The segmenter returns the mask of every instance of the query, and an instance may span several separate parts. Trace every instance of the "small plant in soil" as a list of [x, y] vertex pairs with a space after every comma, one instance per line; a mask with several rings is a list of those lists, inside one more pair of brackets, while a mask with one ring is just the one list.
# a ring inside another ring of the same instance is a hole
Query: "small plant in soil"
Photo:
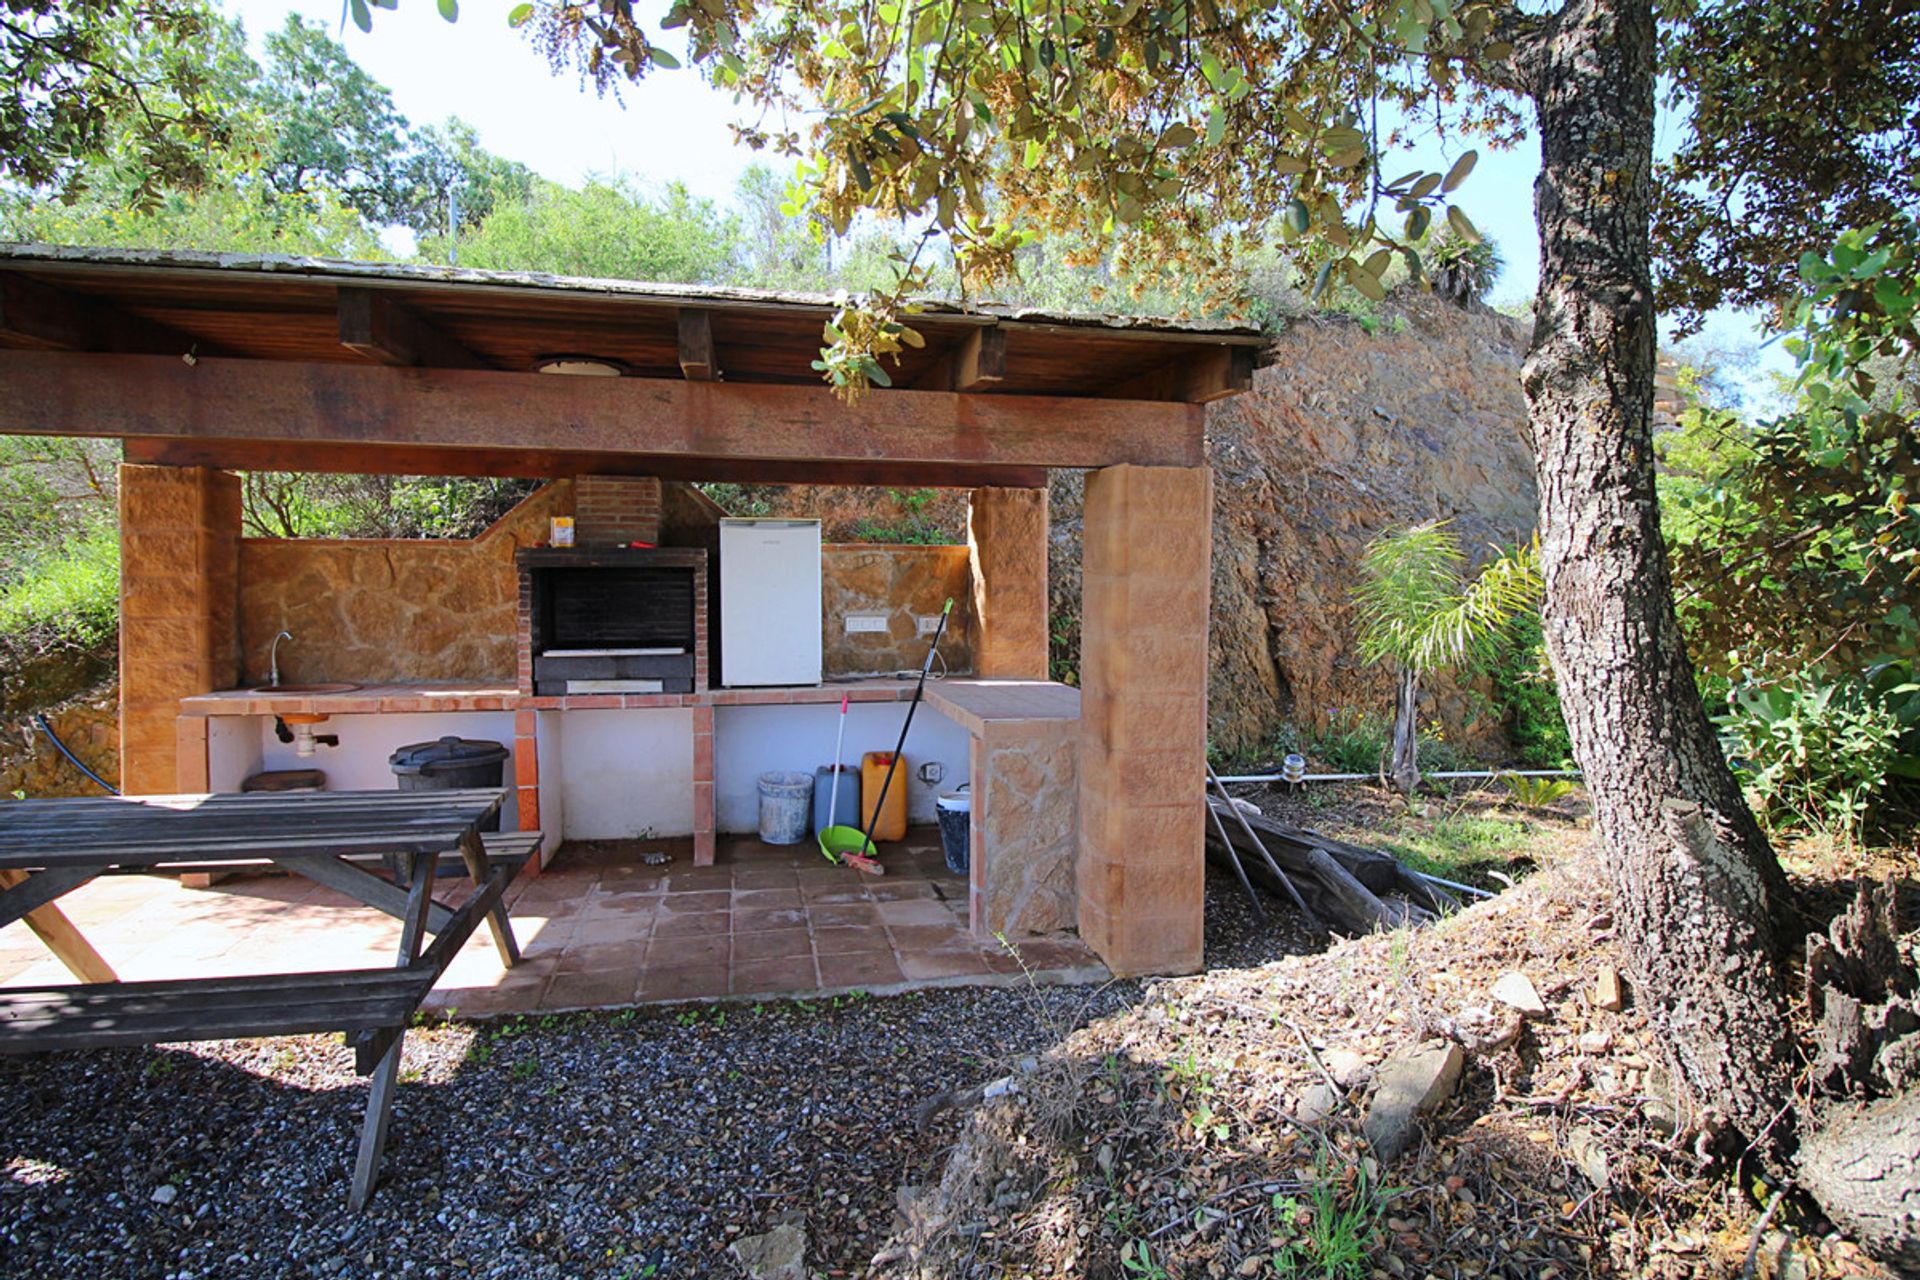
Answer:
[[1355, 1177], [1350, 1193], [1341, 1195], [1341, 1178], [1324, 1150], [1316, 1158], [1316, 1175], [1304, 1199], [1276, 1193], [1272, 1201], [1273, 1235], [1279, 1243], [1271, 1261], [1274, 1275], [1281, 1277], [1315, 1277], [1319, 1280], [1360, 1280], [1369, 1273], [1368, 1263], [1376, 1249], [1386, 1208], [1396, 1193], [1377, 1186], [1364, 1163], [1355, 1166]]

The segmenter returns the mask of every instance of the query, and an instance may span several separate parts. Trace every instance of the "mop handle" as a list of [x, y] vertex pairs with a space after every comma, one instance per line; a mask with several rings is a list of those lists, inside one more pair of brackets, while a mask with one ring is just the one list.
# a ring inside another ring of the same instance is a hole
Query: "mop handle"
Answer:
[[925, 683], [953, 606], [953, 598], [947, 598], [915, 688], [896, 748], [890, 758], [886, 775], [864, 833], [863, 852], [871, 854], [874, 846], [872, 834], [881, 813], [910, 728], [914, 713], [922, 698]]
[[845, 720], [849, 700], [848, 695], [843, 694], [840, 711], [834, 758], [833, 773], [830, 790], [829, 827], [834, 826], [837, 815], [837, 803], [840, 786], [841, 763]]

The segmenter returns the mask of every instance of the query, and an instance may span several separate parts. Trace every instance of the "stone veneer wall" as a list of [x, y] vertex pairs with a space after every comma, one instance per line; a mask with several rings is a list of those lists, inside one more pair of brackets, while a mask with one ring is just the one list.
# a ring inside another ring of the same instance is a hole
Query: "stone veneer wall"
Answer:
[[453, 541], [243, 539], [240, 544], [239, 601], [240, 642], [245, 678], [265, 679], [273, 635], [284, 629], [294, 636], [280, 650], [281, 678], [287, 682], [479, 680], [514, 681], [518, 586], [513, 554], [520, 547], [546, 543], [549, 517], [573, 514], [573, 484], [560, 480], [533, 493], [477, 539]]
[[[968, 547], [829, 543], [822, 548], [824, 663], [827, 676], [866, 675], [920, 668], [930, 637], [919, 635], [916, 618], [936, 616], [949, 597], [955, 609], [939, 651], [950, 675], [974, 672], [975, 632]], [[849, 614], [888, 614], [889, 631], [849, 634], [844, 623]]]
[[970, 922], [977, 935], [1019, 937], [1073, 929], [1077, 922], [1076, 881], [1078, 785], [1076, 741], [1079, 727], [1075, 720], [992, 721], [971, 742], [970, 775], [981, 782], [981, 793], [974, 797], [970, 837], [972, 874]]

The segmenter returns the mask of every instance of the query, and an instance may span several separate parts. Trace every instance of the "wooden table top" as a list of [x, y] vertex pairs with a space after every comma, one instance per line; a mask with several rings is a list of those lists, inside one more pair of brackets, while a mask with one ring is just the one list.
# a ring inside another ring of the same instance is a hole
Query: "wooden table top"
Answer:
[[151, 866], [172, 862], [244, 861], [284, 855], [427, 854], [451, 851], [501, 805], [505, 792], [496, 788], [418, 792], [384, 791], [107, 797], [0, 802], [0, 869]]

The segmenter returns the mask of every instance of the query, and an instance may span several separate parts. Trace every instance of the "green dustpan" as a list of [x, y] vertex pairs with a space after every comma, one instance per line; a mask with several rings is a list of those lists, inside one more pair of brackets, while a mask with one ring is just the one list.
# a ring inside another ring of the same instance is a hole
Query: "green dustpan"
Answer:
[[868, 854], [868, 840], [862, 829], [853, 826], [836, 825], [823, 828], [819, 834], [819, 845], [823, 854], [831, 861], [839, 862], [844, 854]]

